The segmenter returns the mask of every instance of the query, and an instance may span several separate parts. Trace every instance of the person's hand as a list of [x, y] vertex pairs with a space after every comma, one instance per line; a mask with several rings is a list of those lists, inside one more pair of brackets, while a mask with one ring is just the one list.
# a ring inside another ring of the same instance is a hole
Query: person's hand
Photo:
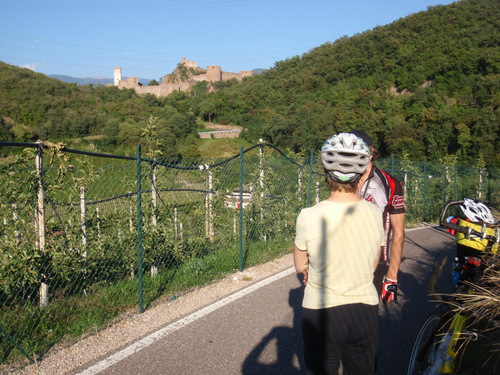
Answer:
[[309, 270], [309, 266], [310, 265], [306, 264], [303, 269], [303, 284], [306, 285], [307, 285]]
[[397, 301], [397, 291], [398, 287], [397, 284], [397, 280], [393, 280], [386, 277], [385, 276], [382, 286], [382, 290], [381, 297], [384, 304], [387, 303], [391, 303], [395, 301]]

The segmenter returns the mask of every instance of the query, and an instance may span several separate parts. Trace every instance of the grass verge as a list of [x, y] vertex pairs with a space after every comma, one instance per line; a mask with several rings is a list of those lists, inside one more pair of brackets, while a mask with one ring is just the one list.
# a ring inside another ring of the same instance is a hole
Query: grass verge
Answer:
[[[138, 312], [139, 281], [136, 277], [122, 280], [112, 283], [103, 282], [90, 288], [81, 294], [68, 297], [53, 298], [51, 303], [46, 309], [40, 309], [36, 303], [29, 303], [2, 310], [2, 326], [16, 343], [20, 347], [33, 358], [40, 358], [56, 344], [69, 343], [82, 336], [94, 333], [107, 327], [125, 313]], [[292, 240], [273, 239], [266, 242], [262, 241], [248, 244], [241, 255], [237, 245], [220, 249], [216, 252], [202, 257], [189, 259], [177, 267], [161, 270], [154, 276], [146, 272], [143, 280], [144, 302], [146, 309], [161, 297], [182, 294], [194, 287], [199, 287], [222, 278], [238, 270], [241, 262], [245, 268], [271, 261], [289, 252]], [[13, 342], [0, 334], [0, 363], [4, 364], [14, 361], [22, 360], [22, 355]]]

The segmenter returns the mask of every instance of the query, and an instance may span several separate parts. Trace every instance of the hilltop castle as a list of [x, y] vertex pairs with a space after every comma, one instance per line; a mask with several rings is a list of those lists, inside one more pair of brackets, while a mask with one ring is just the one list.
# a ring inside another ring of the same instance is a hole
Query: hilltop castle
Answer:
[[138, 77], [132, 77], [122, 80], [122, 68], [114, 68], [114, 85], [120, 88], [134, 89], [138, 95], [147, 94], [152, 94], [158, 97], [166, 96], [175, 91], [185, 91], [198, 82], [204, 81], [211, 82], [223, 81], [235, 78], [240, 81], [245, 77], [252, 76], [252, 71], [240, 71], [239, 73], [223, 72], [220, 66], [207, 66], [206, 70], [199, 68], [196, 61], [188, 61], [183, 57], [181, 62], [172, 74], [167, 74], [159, 85], [145, 86], [139, 83]]

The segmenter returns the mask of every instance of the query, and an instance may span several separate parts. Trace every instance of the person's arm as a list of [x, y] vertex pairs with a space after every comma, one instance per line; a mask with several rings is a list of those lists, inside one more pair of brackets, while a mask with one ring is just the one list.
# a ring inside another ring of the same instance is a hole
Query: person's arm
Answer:
[[390, 261], [386, 276], [387, 278], [392, 280], [397, 281], [398, 277], [398, 273], [402, 258], [404, 241], [405, 239], [405, 232], [404, 228], [405, 220], [405, 213], [395, 214], [390, 215], [390, 219], [392, 230], [392, 235], [393, 235], [391, 247], [390, 257]]
[[293, 250], [293, 255], [294, 265], [297, 273], [299, 274], [303, 274], [304, 278], [303, 279], [303, 283], [307, 285], [308, 274], [309, 270], [307, 269], [309, 268], [308, 261], [308, 256], [307, 251], [303, 250], [300, 250], [295, 244]]

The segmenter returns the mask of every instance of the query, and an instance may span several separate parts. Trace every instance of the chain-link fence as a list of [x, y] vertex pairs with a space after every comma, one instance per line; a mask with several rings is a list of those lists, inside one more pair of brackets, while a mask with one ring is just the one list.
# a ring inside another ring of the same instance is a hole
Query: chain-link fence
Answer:
[[[138, 307], [141, 312], [160, 297], [175, 298], [190, 289], [255, 264], [266, 262], [290, 250], [295, 230], [295, 220], [300, 209], [328, 197], [320, 162], [313, 152], [308, 157], [291, 159], [273, 145], [261, 143], [225, 160], [149, 160], [142, 157], [139, 148], [135, 157], [98, 154], [66, 149], [53, 144], [0, 143], [1, 149], [10, 151], [0, 159], [0, 178], [2, 182], [0, 194], [0, 358], [3, 363], [23, 355], [32, 360], [65, 337], [76, 336], [103, 327], [122, 312]], [[499, 203], [498, 170], [468, 168], [380, 159], [379, 166], [392, 173], [404, 183], [408, 210], [407, 217], [413, 221], [436, 219], [445, 201], [464, 196]]]
[[407, 210], [406, 219], [411, 222], [427, 221], [436, 222], [446, 202], [464, 198], [472, 198], [487, 202], [491, 205], [496, 207], [500, 206], [500, 188], [498, 184], [500, 177], [500, 170], [492, 167], [475, 167], [459, 166], [455, 164], [446, 165], [435, 163], [398, 160], [392, 158], [376, 161], [378, 167], [390, 173], [401, 181], [403, 185]]

